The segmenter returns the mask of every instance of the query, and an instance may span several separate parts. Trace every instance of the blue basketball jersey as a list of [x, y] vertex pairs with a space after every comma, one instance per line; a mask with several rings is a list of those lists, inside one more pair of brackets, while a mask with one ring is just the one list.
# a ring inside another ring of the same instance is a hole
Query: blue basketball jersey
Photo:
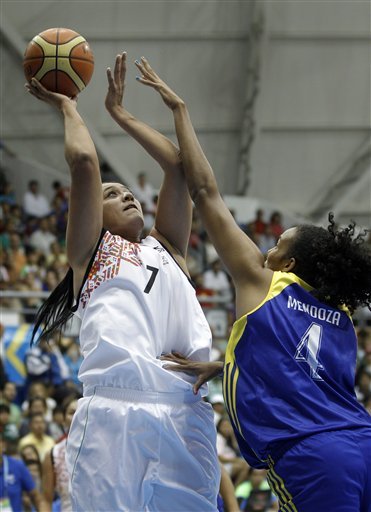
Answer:
[[292, 273], [274, 272], [272, 282], [267, 296], [259, 306], [235, 322], [228, 344], [225, 361], [223, 387], [225, 402], [243, 455], [253, 467], [268, 467], [295, 443], [306, 437], [320, 432], [371, 426], [371, 417], [356, 398], [354, 388], [357, 341], [352, 321], [348, 311], [334, 308], [318, 301], [310, 292], [312, 288]]

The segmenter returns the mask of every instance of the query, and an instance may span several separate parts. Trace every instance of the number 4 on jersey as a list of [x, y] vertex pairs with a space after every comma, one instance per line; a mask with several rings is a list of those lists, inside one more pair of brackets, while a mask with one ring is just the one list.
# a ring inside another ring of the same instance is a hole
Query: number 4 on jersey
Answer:
[[311, 377], [316, 380], [323, 380], [322, 377], [318, 374], [318, 370], [322, 370], [325, 368], [318, 362], [322, 336], [322, 326], [315, 323], [312, 323], [302, 337], [297, 347], [295, 355], [295, 359], [302, 362], [306, 362], [310, 366], [311, 372]]

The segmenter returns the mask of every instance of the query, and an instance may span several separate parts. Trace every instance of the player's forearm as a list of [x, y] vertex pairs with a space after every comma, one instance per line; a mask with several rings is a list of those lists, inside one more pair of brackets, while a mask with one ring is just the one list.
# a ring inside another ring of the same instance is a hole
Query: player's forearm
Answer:
[[174, 119], [176, 131], [181, 153], [181, 158], [183, 163], [188, 186], [192, 199], [195, 200], [201, 190], [207, 194], [217, 193], [217, 186], [213, 171], [202, 149], [192, 124], [188, 110], [185, 104], [181, 101], [173, 111]]
[[98, 163], [98, 159], [93, 141], [83, 119], [77, 111], [75, 106], [69, 102], [65, 102], [62, 107], [62, 113], [64, 117], [65, 141], [65, 157], [72, 170], [79, 162], [87, 162], [89, 161], [96, 164]]
[[172, 142], [162, 134], [145, 123], [141, 122], [131, 114], [121, 105], [109, 110], [110, 114], [120, 127], [124, 130], [143, 147], [152, 158], [154, 158], [165, 171], [174, 169], [180, 166], [179, 150]]

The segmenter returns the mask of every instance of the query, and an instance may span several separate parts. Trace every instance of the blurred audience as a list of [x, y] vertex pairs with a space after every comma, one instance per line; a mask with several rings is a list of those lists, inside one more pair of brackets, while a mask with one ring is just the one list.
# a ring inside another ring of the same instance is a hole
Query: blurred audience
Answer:
[[25, 193], [23, 197], [23, 210], [26, 217], [34, 217], [39, 218], [47, 216], [51, 212], [51, 208], [48, 200], [45, 195], [40, 192], [40, 186], [37, 180], [34, 179], [29, 181], [28, 185], [28, 189]]
[[[15, 483], [11, 490], [13, 511], [26, 510], [70, 511], [64, 455], [68, 426], [82, 390], [78, 375], [82, 359], [78, 336], [44, 339], [28, 350], [23, 358], [26, 376], [23, 384], [16, 386], [6, 373], [2, 358], [0, 362], [1, 375], [0, 398], [0, 432]], [[6, 291], [52, 291], [64, 276], [68, 268], [65, 246], [69, 190], [58, 181], [53, 182], [53, 198], [50, 204], [41, 192], [38, 180], [31, 180], [22, 205], [17, 205], [12, 185], [0, 177], [0, 289]], [[273, 512], [278, 510], [278, 502], [269, 489], [265, 471], [252, 469], [240, 455], [234, 433], [225, 409], [220, 380], [210, 381], [208, 401], [212, 404], [217, 432], [217, 445], [222, 471], [219, 510], [233, 512], [237, 510]], [[227, 326], [223, 335], [214, 335], [213, 350], [216, 358], [223, 359], [229, 332], [235, 319], [232, 299], [234, 291], [229, 278], [195, 211], [194, 211], [187, 262], [197, 295], [205, 312], [227, 311]], [[371, 324], [369, 312], [364, 312], [355, 323], [359, 340], [355, 388], [358, 399], [371, 414]], [[281, 212], [268, 212], [258, 208], [254, 219], [241, 224], [264, 253], [274, 245], [284, 229]], [[22, 311], [19, 322], [31, 322], [43, 298], [33, 296], [25, 298], [1, 298], [1, 307], [6, 311]], [[134, 192], [142, 203], [146, 218], [147, 227], [151, 225], [156, 206], [156, 198], [153, 187], [148, 183], [146, 172], [138, 175]], [[19, 502], [20, 490], [25, 491], [25, 500]], [[3, 458], [1, 458], [0, 478], [3, 478]], [[4, 326], [0, 324], [2, 338], [4, 333]], [[40, 493], [41, 481], [45, 498]]]

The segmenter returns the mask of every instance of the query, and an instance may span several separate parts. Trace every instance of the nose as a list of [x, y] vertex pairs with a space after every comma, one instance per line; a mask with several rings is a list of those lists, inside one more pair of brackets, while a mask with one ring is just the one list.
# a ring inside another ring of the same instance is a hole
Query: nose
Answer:
[[134, 201], [134, 197], [132, 193], [129, 191], [125, 191], [122, 197], [122, 198], [124, 202], [133, 201]]

